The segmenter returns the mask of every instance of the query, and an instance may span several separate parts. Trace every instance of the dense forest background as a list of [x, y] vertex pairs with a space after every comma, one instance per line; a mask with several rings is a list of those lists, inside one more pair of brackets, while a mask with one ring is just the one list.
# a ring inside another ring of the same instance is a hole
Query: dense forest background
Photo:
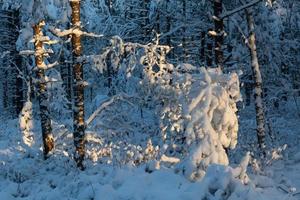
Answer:
[[[0, 177], [19, 185], [14, 197], [30, 196], [30, 191], [19, 186], [28, 184], [31, 172], [18, 168], [8, 169], [19, 161], [29, 168], [37, 163], [47, 174], [34, 168], [40, 178], [46, 177], [50, 168], [65, 174], [61, 177], [72, 178], [68, 171], [79, 168], [82, 173], [94, 173], [100, 179], [107, 176], [99, 188], [106, 184], [111, 184], [116, 194], [125, 179], [112, 181], [108, 177], [119, 178], [117, 173], [136, 184], [141, 180], [128, 178], [118, 168], [133, 166], [149, 174], [161, 170], [173, 170], [168, 180], [173, 180], [174, 173], [183, 175], [185, 182], [180, 179], [179, 190], [182, 183], [187, 188], [192, 184], [185, 179], [200, 184], [204, 192], [199, 193], [197, 188], [192, 186], [190, 199], [240, 199], [245, 193], [249, 199], [256, 199], [257, 187], [276, 195], [280, 189], [292, 197], [299, 195], [290, 182], [271, 176], [268, 170], [275, 160], [286, 159], [283, 164], [290, 163], [286, 151], [295, 156], [292, 160], [299, 161], [296, 145], [300, 139], [296, 125], [300, 115], [300, 1], [290, 0], [92, 0], [0, 0], [0, 83], [0, 117], [3, 123], [0, 138], [0, 145], [6, 150], [0, 151], [0, 165], [4, 170]], [[78, 199], [79, 189], [65, 195]], [[58, 184], [51, 181], [45, 185], [54, 190]], [[114, 199], [143, 199], [124, 197], [123, 191]], [[75, 176], [89, 188], [87, 179]], [[163, 178], [153, 176], [154, 185]], [[291, 171], [299, 171], [299, 165], [294, 164]], [[180, 195], [172, 199], [189, 199]], [[86, 194], [96, 193], [93, 187]], [[128, 174], [141, 174], [139, 170]], [[224, 185], [220, 177], [225, 177]], [[154, 189], [154, 194], [160, 194]]]
[[[213, 2], [207, 1], [125, 1], [118, 0], [114, 1], [97, 1], [87, 0], [82, 2], [82, 26], [88, 32], [105, 35], [101, 38], [89, 37], [83, 37], [83, 55], [90, 55], [102, 54], [109, 46], [111, 37], [117, 35], [126, 42], [133, 42], [145, 44], [159, 40], [159, 44], [169, 46], [173, 49], [166, 55], [169, 63], [188, 63], [198, 66], [217, 66], [213, 57], [214, 38], [208, 34], [210, 30], [214, 30], [213, 9]], [[298, 96], [299, 78], [297, 67], [299, 63], [299, 1], [276, 1], [272, 2], [263, 2], [251, 7], [254, 16], [257, 47], [258, 55], [264, 82], [263, 85], [268, 109], [278, 106], [288, 97]], [[58, 28], [65, 29], [70, 26], [70, 8], [67, 1], [30, 1], [24, 5], [22, 1], [3, 1], [1, 28], [4, 34], [1, 38], [1, 61], [3, 70], [1, 70], [1, 108], [3, 116], [13, 118], [17, 117], [27, 99], [27, 93], [28, 87], [25, 80], [32, 74], [32, 68], [34, 61], [18, 54], [19, 51], [31, 49], [29, 41], [33, 33], [31, 26], [40, 19], [44, 19], [47, 23], [47, 27], [54, 26]], [[244, 10], [224, 19], [224, 29], [226, 34], [222, 48], [224, 52], [224, 72], [239, 71], [243, 73], [240, 77], [244, 93], [244, 102], [249, 104], [253, 83], [249, 55], [245, 39], [248, 35], [246, 15]], [[70, 81], [68, 77], [71, 73], [67, 61], [70, 61], [70, 45], [66, 42], [54, 46], [55, 51], [48, 60], [61, 61], [59, 65], [47, 73], [57, 76], [61, 79], [50, 85], [51, 97], [60, 90], [66, 98], [61, 98], [52, 104], [60, 105], [67, 104], [67, 97], [70, 101]], [[99, 76], [95, 75], [95, 67], [87, 64], [84, 68], [86, 78], [90, 84], [86, 89], [86, 102], [94, 99], [100, 88], [105, 87], [106, 81], [96, 81], [95, 79], [107, 78], [107, 74]], [[239, 7], [244, 3], [239, 1], [222, 1], [223, 13]], [[47, 32], [50, 37], [54, 37], [51, 33]]]

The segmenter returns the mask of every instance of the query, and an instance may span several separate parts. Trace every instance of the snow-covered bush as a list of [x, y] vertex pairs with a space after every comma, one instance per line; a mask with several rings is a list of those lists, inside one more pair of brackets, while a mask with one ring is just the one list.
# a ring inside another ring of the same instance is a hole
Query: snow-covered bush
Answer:
[[33, 107], [32, 102], [28, 101], [27, 101], [24, 106], [20, 114], [19, 118], [19, 122], [20, 128], [23, 134], [23, 139], [22, 137], [24, 144], [25, 144], [30, 147], [34, 144], [34, 140], [33, 127]]
[[[110, 152], [111, 159], [122, 163], [127, 162], [138, 164], [154, 160], [160, 161], [162, 157], [169, 158], [182, 161], [178, 166], [188, 178], [192, 180], [203, 177], [208, 166], [213, 163], [228, 165], [228, 159], [225, 149], [234, 148], [237, 143], [238, 124], [236, 102], [240, 100], [239, 83], [237, 73], [225, 74], [215, 69], [198, 68], [188, 64], [181, 64], [175, 67], [165, 60], [165, 55], [170, 49], [157, 43], [143, 45], [132, 43], [124, 43], [117, 37], [118, 45], [111, 45], [115, 48], [108, 48], [103, 54], [90, 57], [99, 71], [105, 72], [109, 66], [115, 71], [113, 78], [115, 94], [101, 104], [93, 120], [91, 130], [99, 133], [105, 144], [111, 143]], [[149, 145], [150, 138], [155, 150], [151, 156], [145, 153]], [[107, 66], [107, 62], [100, 62], [109, 59], [117, 61]], [[116, 43], [116, 38], [111, 42]], [[132, 60], [140, 62], [132, 62]]]
[[[169, 89], [173, 90], [174, 96], [167, 100], [163, 99], [164, 105], [159, 109], [161, 118], [161, 129], [166, 140], [167, 144], [171, 144], [169, 151], [172, 155], [176, 156], [182, 154], [184, 159], [184, 165], [183, 169], [185, 174], [190, 178], [202, 177], [208, 165], [212, 163], [217, 163], [227, 165], [228, 159], [225, 150], [227, 148], [234, 148], [237, 143], [238, 121], [236, 114], [237, 109], [235, 104], [240, 98], [238, 77], [235, 73], [227, 75], [213, 69], [207, 70], [205, 68], [193, 69], [197, 72], [182, 73], [181, 71], [183, 66], [178, 66], [172, 75], [172, 84]], [[190, 69], [184, 69], [185, 72]]]

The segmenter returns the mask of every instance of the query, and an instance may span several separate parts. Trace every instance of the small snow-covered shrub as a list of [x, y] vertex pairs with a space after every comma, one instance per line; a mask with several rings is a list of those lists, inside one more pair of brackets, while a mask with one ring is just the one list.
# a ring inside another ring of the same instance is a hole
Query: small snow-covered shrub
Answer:
[[214, 163], [228, 165], [228, 158], [225, 149], [235, 147], [237, 143], [238, 121], [236, 113], [237, 109], [235, 104], [240, 98], [239, 87], [239, 83], [237, 74], [224, 74], [214, 69], [207, 70], [201, 67], [198, 72], [182, 73], [176, 69], [172, 76], [173, 84], [169, 87], [174, 93], [174, 97], [167, 100], [163, 98], [164, 104], [158, 108], [161, 118], [161, 126], [163, 135], [168, 144], [170, 144], [169, 153], [174, 156], [181, 156], [184, 160], [184, 164], [183, 168], [184, 172], [189, 178], [193, 179], [197, 177], [202, 177], [208, 165]]
[[20, 128], [23, 134], [23, 137], [22, 137], [24, 144], [25, 144], [30, 147], [34, 144], [34, 140], [33, 127], [33, 107], [32, 102], [28, 101], [27, 101], [23, 107], [19, 117], [19, 122]]
[[212, 164], [208, 168], [206, 173], [199, 185], [197, 195], [197, 199], [203, 200], [210, 199], [222, 200], [249, 199], [247, 200], [254, 199], [261, 199], [261, 196], [257, 193], [252, 185], [245, 185], [240, 181], [241, 179], [237, 173], [239, 172], [239, 168], [233, 168], [220, 165]]

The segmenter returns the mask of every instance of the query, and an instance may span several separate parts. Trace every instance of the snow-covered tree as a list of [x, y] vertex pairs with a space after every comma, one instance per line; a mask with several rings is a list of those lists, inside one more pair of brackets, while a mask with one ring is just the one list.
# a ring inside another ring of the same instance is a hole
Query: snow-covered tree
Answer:
[[51, 124], [51, 120], [48, 105], [49, 104], [48, 100], [47, 83], [46, 84], [45, 70], [49, 67], [45, 63], [44, 58], [49, 55], [49, 51], [44, 46], [45, 43], [50, 43], [49, 38], [45, 37], [42, 30], [45, 25], [45, 21], [42, 20], [37, 24], [33, 27], [34, 31], [34, 35], [35, 59], [38, 81], [38, 96], [40, 111], [41, 126], [43, 139], [44, 149], [44, 158], [47, 159], [49, 152], [53, 151], [54, 145], [54, 141]]

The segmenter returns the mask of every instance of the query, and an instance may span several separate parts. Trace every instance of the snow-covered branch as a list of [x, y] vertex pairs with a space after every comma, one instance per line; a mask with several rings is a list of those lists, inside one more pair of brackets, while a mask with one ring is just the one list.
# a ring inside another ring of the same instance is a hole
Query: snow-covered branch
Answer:
[[103, 37], [103, 36], [101, 33], [100, 35], [98, 34], [85, 32], [80, 29], [81, 28], [75, 27], [73, 28], [71, 28], [66, 30], [62, 30], [54, 28], [50, 28], [50, 32], [59, 37], [63, 37], [71, 35], [84, 36], [99, 38]]
[[221, 15], [220, 18], [223, 19], [232, 15], [238, 12], [248, 8], [255, 5], [263, 0], [255, 0], [253, 1], [248, 3], [240, 7], [227, 12]]
[[96, 110], [94, 112], [86, 121], [86, 125], [88, 126], [96, 117], [103, 110], [107, 107], [112, 104], [117, 100], [121, 100], [133, 98], [137, 98], [135, 96], [131, 96], [124, 93], [120, 93], [120, 94], [114, 96], [107, 101], [101, 104], [101, 106]]

